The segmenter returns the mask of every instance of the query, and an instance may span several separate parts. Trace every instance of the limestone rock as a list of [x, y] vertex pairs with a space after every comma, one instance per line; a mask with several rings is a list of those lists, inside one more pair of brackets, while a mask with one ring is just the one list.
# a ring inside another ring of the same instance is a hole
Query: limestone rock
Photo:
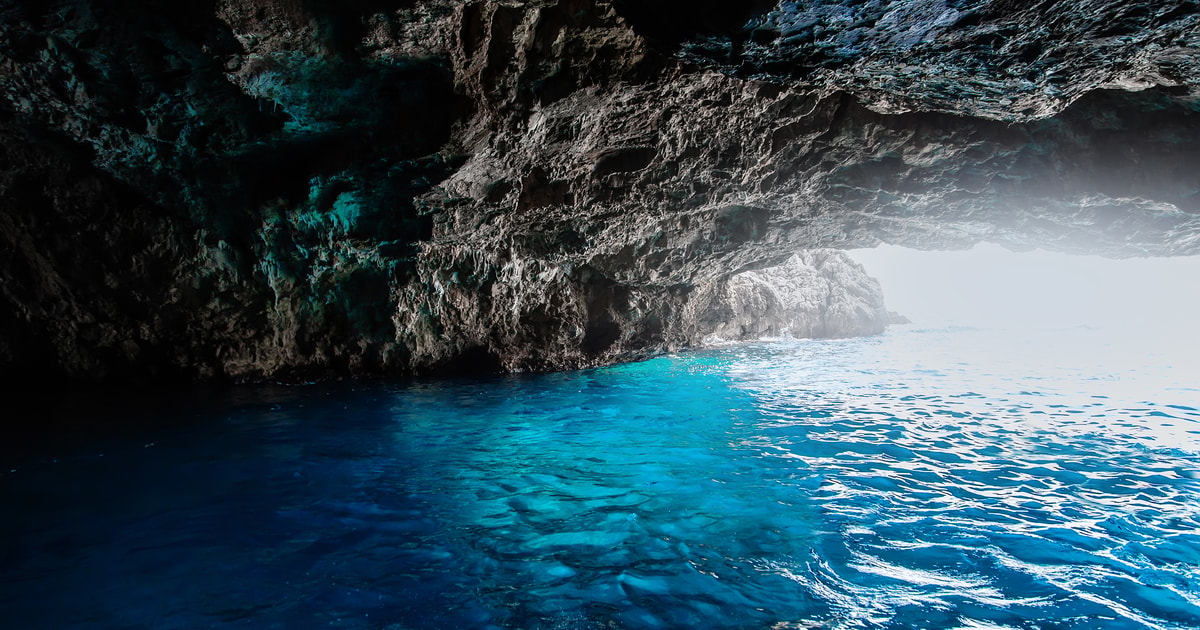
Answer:
[[728, 281], [725, 295], [707, 314], [716, 323], [711, 335], [724, 340], [741, 340], [783, 336], [802, 338], [840, 338], [881, 333], [896, 317], [884, 307], [883, 294], [878, 282], [869, 276], [861, 266], [838, 250], [812, 250], [795, 254], [782, 265], [757, 271], [748, 271], [732, 276]]
[[[695, 345], [724, 321], [715, 314], [724, 292], [804, 251], [869, 246], [880, 241], [928, 249], [961, 248], [980, 241], [1118, 256], [1191, 254], [1200, 251], [1200, 40], [1200, 11], [1194, 1], [826, 0], [795, 2], [576, 0], [411, 0], [149, 2], [81, 0], [69, 3], [0, 2], [0, 368], [12, 378], [76, 378], [87, 381], [282, 380], [477, 370], [543, 370], [597, 365]], [[867, 299], [859, 273], [828, 263], [819, 280], [847, 295], [820, 324], [829, 334], [872, 329], [881, 306]], [[730, 321], [752, 333], [783, 326], [744, 309]]]

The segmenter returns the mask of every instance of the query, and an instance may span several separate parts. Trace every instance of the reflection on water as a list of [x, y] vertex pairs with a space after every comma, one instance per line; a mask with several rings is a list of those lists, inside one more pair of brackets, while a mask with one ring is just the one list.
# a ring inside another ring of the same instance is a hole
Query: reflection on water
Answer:
[[388, 385], [318, 386], [252, 395], [203, 411], [201, 419], [12, 461], [0, 481], [5, 516], [0, 527], [0, 607], [13, 627], [249, 627], [464, 628], [712, 627], [744, 628], [1193, 628], [1200, 622], [1200, 393], [1174, 355], [1108, 362], [1103, 339], [1084, 329], [1014, 340], [990, 331], [909, 329], [874, 338], [828, 342], [793, 341], [744, 345], [581, 373]]

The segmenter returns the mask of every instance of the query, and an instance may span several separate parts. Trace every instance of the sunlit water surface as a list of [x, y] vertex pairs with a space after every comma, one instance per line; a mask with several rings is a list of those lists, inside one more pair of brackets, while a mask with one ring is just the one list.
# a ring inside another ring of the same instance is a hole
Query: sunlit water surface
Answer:
[[1200, 392], [1189, 351], [1115, 352], [1112, 339], [1083, 328], [1030, 336], [977, 330], [904, 327], [879, 337], [842, 341], [789, 341], [741, 345], [579, 373], [414, 383], [243, 390], [198, 418], [8, 462], [0, 481], [0, 625], [13, 628], [351, 627], [356, 628], [1091, 628], [1200, 628]]

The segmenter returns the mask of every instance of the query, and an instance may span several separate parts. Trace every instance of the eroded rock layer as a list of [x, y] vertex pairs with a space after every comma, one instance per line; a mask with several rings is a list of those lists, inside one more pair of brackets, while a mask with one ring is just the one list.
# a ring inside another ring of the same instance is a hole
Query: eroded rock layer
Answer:
[[[978, 241], [1117, 256], [1191, 254], [1200, 250], [1200, 5], [1191, 1], [979, 0], [748, 2], [289, 0], [211, 0], [187, 3], [79, 0], [58, 3], [0, 2], [0, 369], [6, 378], [66, 377], [84, 380], [297, 379], [354, 375], [570, 368], [607, 363], [692, 345], [718, 330], [768, 333], [785, 326], [812, 334], [844, 335], [875, 331], [887, 313], [839, 253], [829, 251], [886, 242], [928, 249], [965, 247]], [[864, 297], [862, 315], [829, 322], [765, 319], [729, 302], [735, 275], [785, 265], [799, 251], [811, 268], [838, 269], [816, 284], [845, 305]]]

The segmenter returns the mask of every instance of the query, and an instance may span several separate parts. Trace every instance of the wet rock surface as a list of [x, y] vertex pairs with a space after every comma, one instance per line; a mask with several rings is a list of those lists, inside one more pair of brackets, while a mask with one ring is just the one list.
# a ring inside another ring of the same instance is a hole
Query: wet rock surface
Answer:
[[[1199, 6], [1196, 2], [1000, 1], [701, 3], [547, 0], [523, 2], [227, 0], [180, 4], [91, 0], [62, 4], [0, 2], [0, 278], [0, 366], [13, 378], [71, 377], [85, 381], [290, 380], [358, 375], [561, 369], [604, 364], [695, 345], [719, 329], [745, 336], [789, 329], [836, 336], [876, 332], [886, 311], [858, 272], [834, 251], [885, 242], [927, 249], [966, 247], [979, 241], [1117, 256], [1190, 254], [1200, 250]], [[731, 288], [777, 281], [768, 271], [749, 285], [745, 274], [792, 263], [797, 253], [849, 310], [837, 320], [772, 319], [728, 306]]]

